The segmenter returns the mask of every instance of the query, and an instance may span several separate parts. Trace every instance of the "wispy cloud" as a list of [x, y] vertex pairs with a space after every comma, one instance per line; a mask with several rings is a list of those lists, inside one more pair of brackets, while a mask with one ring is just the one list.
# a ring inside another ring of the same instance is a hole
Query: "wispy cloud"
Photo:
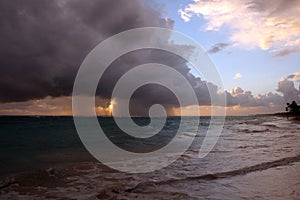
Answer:
[[211, 54], [216, 53], [217, 53], [223, 50], [231, 44], [225, 43], [219, 43], [214, 45], [207, 51], [207, 52]]
[[212, 0], [208, 1], [200, 0], [196, 0], [179, 11], [183, 20], [187, 22], [195, 15], [203, 17], [207, 22], [206, 30], [213, 30], [218, 31], [224, 26], [228, 27], [232, 32], [230, 39], [232, 40], [234, 44], [248, 48], [253, 48], [258, 47], [265, 51], [270, 49], [280, 51], [274, 56], [282, 56], [300, 51], [300, 1], [296, 0], [273, 0], [272, 2], [268, 1], [252, 0]]
[[183, 20], [186, 22], [190, 21], [190, 19], [192, 16], [192, 14], [190, 14], [182, 9], [181, 8], [178, 12]]
[[243, 77], [241, 73], [236, 73], [234, 77], [234, 79], [238, 79]]
[[299, 47], [291, 48], [286, 49], [277, 51], [277, 54], [276, 52], [275, 57], [279, 57], [294, 53], [300, 52], [300, 45]]

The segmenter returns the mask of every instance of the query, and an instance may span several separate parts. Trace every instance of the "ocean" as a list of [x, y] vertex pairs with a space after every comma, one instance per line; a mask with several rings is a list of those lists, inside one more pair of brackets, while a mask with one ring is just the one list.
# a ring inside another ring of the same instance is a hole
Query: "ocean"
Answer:
[[[162, 169], [147, 173], [125, 173], [110, 168], [99, 162], [88, 153], [78, 136], [72, 117], [8, 117], [0, 117], [0, 199], [141, 199], [296, 199], [300, 199], [300, 126], [299, 122], [275, 116], [226, 117], [224, 128], [218, 142], [210, 153], [204, 158], [199, 159], [199, 150], [210, 121], [210, 117], [201, 117], [198, 131], [191, 147], [173, 163]], [[159, 136], [150, 141], [138, 142], [134, 139], [123, 135], [112, 119], [108, 117], [98, 117], [99, 121], [109, 138], [113, 138], [115, 144], [125, 149], [139, 153], [152, 150], [158, 149], [169, 143], [172, 139], [180, 121], [180, 117], [169, 117], [164, 128]], [[135, 118], [134, 121], [141, 126], [150, 122], [147, 118]], [[192, 123], [199, 118], [189, 116], [188, 120]], [[195, 136], [187, 134], [186, 138]]]

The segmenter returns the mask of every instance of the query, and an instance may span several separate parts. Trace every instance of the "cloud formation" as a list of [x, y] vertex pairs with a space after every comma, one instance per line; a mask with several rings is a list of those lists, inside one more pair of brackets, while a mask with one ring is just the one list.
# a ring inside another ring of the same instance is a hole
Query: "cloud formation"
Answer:
[[[128, 0], [116, 1], [94, 0], [87, 1], [75, 0], [55, 0], [49, 1], [29, 0], [25, 2], [20, 0], [1, 0], [0, 5], [0, 92], [0, 103], [0, 114], [11, 113], [19, 113], [30, 114], [37, 113], [56, 114], [70, 114], [70, 97], [78, 68], [85, 57], [95, 45], [112, 35], [128, 29], [147, 26], [166, 27], [172, 28], [174, 22], [169, 19], [161, 19], [160, 10], [152, 7], [146, 6], [138, 0]], [[108, 69], [100, 82], [103, 87], [98, 89], [99, 96], [95, 106], [100, 111], [107, 112], [107, 104], [114, 86], [121, 76], [136, 65], [154, 62], [171, 66], [183, 75], [189, 82], [197, 95], [200, 106], [211, 106], [211, 97], [220, 98], [226, 95], [228, 106], [263, 106], [282, 105], [283, 100], [280, 95], [271, 93], [255, 96], [249, 91], [245, 91], [238, 87], [230, 92], [220, 93], [218, 86], [213, 83], [206, 81], [190, 73], [190, 69], [187, 65], [186, 61], [175, 55], [157, 50], [147, 50], [130, 52], [116, 60]], [[133, 116], [147, 113], [150, 106], [157, 103], [165, 105], [169, 111], [178, 106], [176, 99], [172, 93], [165, 88], [154, 85], [148, 85], [137, 90], [131, 103], [133, 110]], [[169, 43], [175, 48], [179, 48], [185, 53], [192, 51], [193, 47]], [[284, 82], [277, 90], [288, 96], [292, 86], [286, 86]], [[229, 45], [221, 43], [211, 49], [211, 53], [215, 53]], [[163, 78], [172, 78], [162, 73]], [[294, 79], [297, 75], [288, 79]]]
[[[111, 1], [101, 0], [91, 0], [87, 2], [79, 0], [56, 0], [44, 2], [36, 0], [29, 0], [25, 2], [20, 0], [2, 0], [0, 4], [0, 72], [0, 102], [21, 102], [28, 101], [31, 108], [31, 102], [43, 104], [37, 100], [52, 98], [67, 97], [71, 95], [76, 74], [83, 59], [98, 43], [115, 34], [133, 28], [150, 26], [155, 27], [173, 27], [174, 22], [169, 19], [162, 19], [160, 13], [159, 6], [146, 6], [144, 1], [134, 0]], [[135, 66], [147, 63], [160, 63], [172, 67], [182, 74], [191, 84], [198, 96], [199, 104], [210, 105], [210, 95], [207, 88], [213, 88], [213, 95], [218, 96], [218, 87], [212, 83], [208, 83], [191, 74], [186, 62], [179, 57], [166, 52], [152, 50], [148, 50], [131, 52], [121, 57], [111, 64], [98, 85], [103, 86], [98, 89], [97, 93], [104, 103], [96, 106], [105, 108], [110, 97], [114, 86], [120, 77]], [[153, 85], [148, 85], [136, 92], [132, 101], [135, 106], [133, 112], [141, 112], [135, 114], [148, 113], [148, 107], [158, 102], [169, 108], [178, 106], [176, 99], [172, 93], [164, 88]], [[193, 50], [192, 47], [170, 43], [173, 48], [178, 48], [184, 53], [188, 53]], [[166, 74], [162, 74], [163, 77], [170, 78]]]
[[275, 93], [269, 92], [263, 95], [260, 95], [254, 96], [251, 91], [245, 91], [241, 88], [239, 87], [235, 87], [237, 88], [232, 89], [228, 95], [227, 96], [228, 106], [238, 106], [236, 105], [243, 107], [255, 107], [259, 106], [270, 107], [276, 105], [283, 105], [283, 99], [280, 95]]
[[85, 56], [100, 42], [108, 37], [120, 32], [133, 28], [149, 26], [160, 27], [172, 27], [172, 21], [160, 19], [160, 9], [155, 9], [138, 0], [127, 0], [117, 1], [95, 0], [84, 1], [78, 0], [53, 0], [49, 1], [29, 0], [25, 1], [19, 0], [1, 0], [0, 5], [0, 89], [1, 93], [0, 98], [0, 102], [20, 101], [24, 101], [43, 98], [48, 96], [57, 97], [70, 95], [72, 90], [74, 80], [78, 69]]
[[236, 73], [234, 77], [234, 79], [238, 79], [243, 77], [241, 73]]
[[[295, 86], [293, 81], [286, 78], [292, 79], [298, 75], [298, 72], [281, 79], [278, 83], [277, 91], [281, 93], [282, 95], [275, 93], [269, 92], [263, 95], [253, 95], [251, 91], [246, 91], [239, 87], [237, 87], [228, 92], [222, 93], [217, 93], [217, 86], [211, 83], [203, 81], [199, 78], [198, 78], [194, 87], [198, 97], [201, 113], [209, 115], [210, 111], [210, 97], [208, 91], [209, 86], [214, 92], [210, 95], [216, 95], [215, 98], [219, 98], [223, 95], [226, 95], [227, 101], [227, 111], [229, 115], [242, 115], [262, 113], [271, 113], [284, 111], [285, 103], [293, 101], [300, 103], [300, 91]], [[32, 100], [24, 102], [16, 102], [0, 104], [0, 115], [72, 115], [71, 102], [71, 97], [60, 97], [56, 98], [50, 97], [45, 97], [47, 98], [36, 100]], [[148, 112], [148, 105], [155, 103], [147, 94], [147, 98], [152, 100], [147, 101], [142, 98], [146, 91], [150, 91], [150, 94], [163, 99], [158, 103], [167, 102], [168, 115], [174, 115], [179, 114], [175, 105], [174, 96], [167, 90], [151, 86], [145, 88], [137, 91], [137, 94], [132, 103], [137, 109], [133, 109], [131, 113], [133, 115], [137, 115]], [[109, 101], [97, 96], [95, 105], [97, 114], [102, 115], [111, 115], [107, 105]], [[198, 107], [192, 106], [188, 106], [182, 109], [191, 109], [191, 116]], [[167, 95], [162, 95], [165, 91]], [[158, 93], [161, 96], [157, 96]]]
[[264, 50], [271, 50], [275, 52], [275, 56], [282, 56], [300, 51], [300, 1], [296, 0], [275, 0], [271, 1], [251, 0], [210, 0], [206, 1], [202, 0], [193, 0], [195, 1], [179, 11], [183, 20], [187, 22], [195, 15], [203, 17], [207, 22], [206, 30], [213, 30], [217, 31], [224, 27], [226, 27], [230, 29], [232, 33], [230, 38], [233, 43], [248, 48], [253, 48], [258, 47]]
[[282, 93], [283, 94], [283, 98], [285, 102], [290, 102], [295, 101], [299, 103], [300, 103], [300, 88], [298, 89], [296, 88], [294, 83], [293, 80], [289, 80], [289, 79], [293, 79], [300, 73], [296, 73], [294, 74], [287, 77], [289, 78], [283, 78], [279, 81], [277, 91]]
[[287, 79], [294, 80], [292, 81], [300, 82], [300, 72], [295, 72], [295, 73], [288, 76], [287, 75]]
[[213, 54], [213, 53], [217, 53], [223, 50], [231, 44], [225, 43], [219, 43], [214, 45], [208, 50], [208, 53]]

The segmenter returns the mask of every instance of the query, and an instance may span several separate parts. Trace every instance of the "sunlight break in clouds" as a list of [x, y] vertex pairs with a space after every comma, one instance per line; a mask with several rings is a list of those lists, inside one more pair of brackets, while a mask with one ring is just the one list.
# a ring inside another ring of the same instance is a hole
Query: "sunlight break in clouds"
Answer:
[[241, 73], [237, 73], [236, 75], [235, 73], [234, 79], [237, 79], [242, 78], [242, 74]]
[[291, 53], [300, 52], [300, 1], [294, 0], [287, 1], [283, 0], [264, 1], [258, 0], [212, 0], [208, 1], [198, 0], [194, 0], [194, 3], [188, 5], [183, 9], [178, 10], [182, 19], [187, 22], [190, 20], [193, 15], [202, 16], [207, 22], [206, 30], [213, 30], [217, 31], [224, 26], [229, 27], [232, 33], [230, 38], [234, 44], [248, 48], [253, 48], [258, 47], [264, 50], [270, 50], [275, 53], [275, 56], [283, 56]]

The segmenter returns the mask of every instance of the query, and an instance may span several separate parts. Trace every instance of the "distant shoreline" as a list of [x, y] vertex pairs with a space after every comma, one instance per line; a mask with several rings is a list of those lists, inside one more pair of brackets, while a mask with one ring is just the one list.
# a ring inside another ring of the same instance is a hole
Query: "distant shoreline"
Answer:
[[258, 114], [253, 116], [273, 116], [284, 117], [290, 120], [291, 120], [295, 121], [300, 122], [300, 115], [291, 114], [287, 112], [280, 112], [280, 113], [264, 114]]

